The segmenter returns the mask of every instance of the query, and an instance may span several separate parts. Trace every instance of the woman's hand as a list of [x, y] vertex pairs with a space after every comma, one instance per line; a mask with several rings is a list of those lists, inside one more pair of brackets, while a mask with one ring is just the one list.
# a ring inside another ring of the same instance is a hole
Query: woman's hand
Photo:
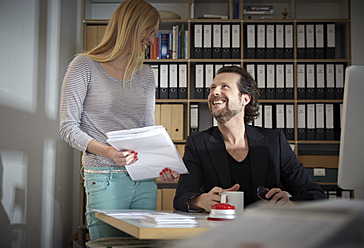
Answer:
[[134, 151], [126, 150], [128, 151], [118, 151], [113, 147], [110, 146], [108, 149], [107, 153], [107, 157], [115, 161], [116, 164], [122, 166], [129, 165], [136, 162], [138, 159], [137, 154], [138, 156], [138, 153]]
[[178, 178], [178, 174], [174, 171], [169, 169], [170, 168], [167, 168], [163, 169], [160, 173], [160, 179], [164, 182], [171, 182]]

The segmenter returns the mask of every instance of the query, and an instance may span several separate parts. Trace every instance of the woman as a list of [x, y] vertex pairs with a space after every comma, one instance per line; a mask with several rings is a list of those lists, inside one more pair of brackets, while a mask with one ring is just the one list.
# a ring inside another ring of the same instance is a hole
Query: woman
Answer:
[[[91, 240], [106, 237], [123, 235], [120, 231], [95, 218], [92, 209], [156, 209], [157, 189], [156, 180], [132, 181], [124, 166], [129, 165], [138, 160], [137, 151], [119, 151], [107, 144], [106, 133], [114, 130], [137, 128], [154, 125], [155, 89], [154, 77], [150, 68], [143, 65], [145, 47], [153, 44], [155, 35], [160, 25], [160, 16], [156, 9], [143, 0], [126, 0], [116, 9], [111, 18], [103, 40], [100, 45], [87, 53], [76, 56], [70, 64], [64, 79], [62, 89], [60, 116], [60, 133], [63, 139], [73, 147], [83, 152], [82, 162], [84, 171], [85, 189], [87, 197], [86, 216]], [[161, 179], [168, 182], [178, 176], [175, 172], [166, 169], [161, 172]]]

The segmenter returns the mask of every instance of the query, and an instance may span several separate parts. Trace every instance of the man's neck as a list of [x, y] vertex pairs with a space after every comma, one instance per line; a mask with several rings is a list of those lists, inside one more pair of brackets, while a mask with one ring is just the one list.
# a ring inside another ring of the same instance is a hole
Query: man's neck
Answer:
[[218, 127], [220, 131], [223, 136], [225, 142], [232, 144], [232, 145], [237, 144], [244, 142], [245, 134], [245, 128], [244, 117], [236, 116], [230, 120], [222, 124], [218, 122]]

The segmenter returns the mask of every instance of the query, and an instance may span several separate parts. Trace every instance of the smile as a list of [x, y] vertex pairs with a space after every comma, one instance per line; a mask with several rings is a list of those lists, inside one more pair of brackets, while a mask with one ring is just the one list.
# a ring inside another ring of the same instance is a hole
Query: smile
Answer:
[[215, 105], [222, 104], [225, 102], [222, 100], [216, 100], [212, 102], [214, 106]]

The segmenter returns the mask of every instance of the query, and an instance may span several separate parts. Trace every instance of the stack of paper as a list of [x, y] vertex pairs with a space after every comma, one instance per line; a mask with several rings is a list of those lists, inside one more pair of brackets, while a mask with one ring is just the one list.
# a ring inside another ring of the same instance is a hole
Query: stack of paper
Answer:
[[138, 161], [130, 165], [124, 166], [133, 180], [144, 180], [159, 177], [159, 173], [165, 168], [168, 168], [180, 174], [188, 173], [188, 172], [177, 150], [166, 130], [163, 126], [148, 126], [148, 127], [133, 129], [109, 132], [106, 134], [108, 138], [107, 142], [119, 151], [124, 150], [133, 150], [138, 153]]
[[156, 213], [152, 214], [145, 214], [144, 216], [144, 220], [155, 224], [158, 226], [163, 227], [193, 227], [197, 226], [197, 222], [196, 217], [183, 215], [179, 214], [169, 213]]

